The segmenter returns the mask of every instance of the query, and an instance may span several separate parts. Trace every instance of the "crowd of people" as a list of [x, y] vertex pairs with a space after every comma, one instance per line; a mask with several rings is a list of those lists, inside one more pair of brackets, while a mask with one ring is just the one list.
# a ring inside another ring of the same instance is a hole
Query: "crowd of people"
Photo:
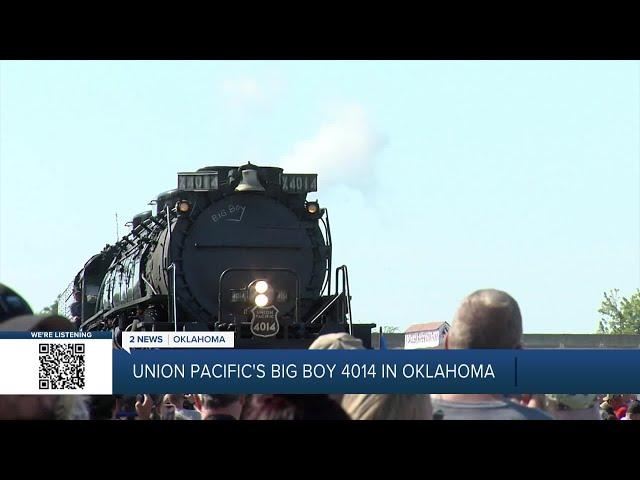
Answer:
[[[640, 420], [640, 404], [636, 395], [620, 394], [580, 394], [514, 395], [492, 394], [437, 394], [432, 395], [366, 394], [325, 395], [319, 394], [266, 394], [238, 395], [224, 394], [184, 394], [168, 393], [164, 395], [110, 396], [20, 396], [10, 395], [0, 396], [0, 419], [118, 419], [147, 420], [448, 420], [598, 420]], [[475, 291], [463, 300], [457, 311], [445, 341], [446, 349], [522, 349], [522, 316], [517, 302], [507, 292], [487, 289]], [[355, 350], [364, 348], [361, 340], [346, 333], [332, 333], [317, 338], [309, 348], [331, 350]], [[52, 318], [23, 315], [0, 323], [0, 330], [45, 330], [53, 327]]]

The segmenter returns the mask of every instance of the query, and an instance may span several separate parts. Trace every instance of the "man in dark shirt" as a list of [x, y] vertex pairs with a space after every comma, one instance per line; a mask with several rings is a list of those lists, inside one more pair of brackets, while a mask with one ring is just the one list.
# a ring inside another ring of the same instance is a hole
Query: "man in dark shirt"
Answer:
[[628, 420], [640, 420], [640, 402], [636, 401], [635, 401], [630, 404], [630, 405], [627, 411], [625, 419]]

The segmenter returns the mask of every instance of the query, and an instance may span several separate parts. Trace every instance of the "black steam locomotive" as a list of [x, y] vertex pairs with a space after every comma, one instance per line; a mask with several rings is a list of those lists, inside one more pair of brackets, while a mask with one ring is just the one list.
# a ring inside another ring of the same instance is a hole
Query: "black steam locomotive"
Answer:
[[[240, 167], [205, 167], [195, 172], [178, 173], [178, 188], [161, 194], [154, 201], [156, 212], [147, 211], [132, 218], [130, 233], [88, 260], [61, 300], [61, 313], [77, 312], [80, 330], [113, 330], [120, 336], [124, 331], [159, 330], [234, 331], [236, 348], [306, 348], [318, 335], [345, 330], [360, 338], [370, 348], [372, 324], [353, 325], [347, 267], [342, 265], [333, 272], [331, 261], [331, 235], [328, 214], [316, 201], [306, 201], [307, 193], [317, 191], [317, 174], [285, 174], [282, 169], [248, 164]], [[69, 311], [70, 301], [76, 302]]]

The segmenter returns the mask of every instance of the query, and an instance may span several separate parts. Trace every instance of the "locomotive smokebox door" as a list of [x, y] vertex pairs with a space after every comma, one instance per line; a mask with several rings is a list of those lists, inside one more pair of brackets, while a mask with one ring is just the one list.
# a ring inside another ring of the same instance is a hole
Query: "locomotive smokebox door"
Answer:
[[278, 334], [280, 328], [280, 324], [278, 318], [279, 311], [277, 307], [273, 305], [266, 307], [259, 307], [257, 306], [251, 309], [252, 316], [250, 329], [251, 328], [252, 335], [260, 337], [272, 337]]

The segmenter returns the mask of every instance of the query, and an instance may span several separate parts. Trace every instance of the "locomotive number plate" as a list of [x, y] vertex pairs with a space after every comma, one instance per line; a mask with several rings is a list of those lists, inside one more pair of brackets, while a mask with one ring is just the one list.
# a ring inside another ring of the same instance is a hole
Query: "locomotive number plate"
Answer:
[[255, 306], [252, 310], [251, 331], [254, 336], [263, 337], [271, 337], [276, 335], [279, 331], [280, 325], [278, 319], [279, 310], [274, 305], [263, 308]]
[[300, 193], [313, 192], [317, 191], [317, 174], [281, 174], [281, 186], [283, 191], [287, 193]]
[[201, 191], [218, 190], [218, 176], [217, 172], [195, 172], [193, 173], [178, 173], [178, 189], [186, 191]]

